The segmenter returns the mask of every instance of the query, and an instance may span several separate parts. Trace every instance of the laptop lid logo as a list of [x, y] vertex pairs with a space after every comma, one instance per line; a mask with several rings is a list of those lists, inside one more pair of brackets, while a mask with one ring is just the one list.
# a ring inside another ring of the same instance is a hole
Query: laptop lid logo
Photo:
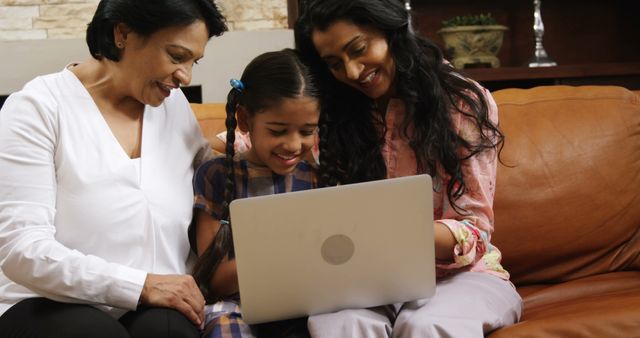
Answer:
[[326, 262], [333, 265], [340, 265], [349, 261], [354, 254], [355, 250], [354, 242], [348, 236], [341, 234], [337, 234], [329, 237], [324, 241], [321, 247], [321, 255]]

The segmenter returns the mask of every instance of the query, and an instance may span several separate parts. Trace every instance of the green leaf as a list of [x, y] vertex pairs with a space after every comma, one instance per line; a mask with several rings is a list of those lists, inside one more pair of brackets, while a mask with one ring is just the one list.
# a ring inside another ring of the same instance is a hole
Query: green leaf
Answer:
[[492, 16], [490, 12], [486, 14], [472, 15], [466, 15], [456, 16], [442, 22], [443, 27], [469, 26], [476, 25], [495, 25], [497, 24], [496, 20]]

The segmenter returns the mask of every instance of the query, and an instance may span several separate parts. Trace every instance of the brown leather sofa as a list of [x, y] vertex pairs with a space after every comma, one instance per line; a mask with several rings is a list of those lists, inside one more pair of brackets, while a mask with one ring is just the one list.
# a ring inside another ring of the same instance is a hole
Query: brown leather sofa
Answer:
[[549, 86], [525, 90], [513, 89], [503, 90], [493, 93], [499, 108], [500, 126], [506, 136], [501, 165], [498, 170], [495, 203], [495, 231], [493, 242], [503, 253], [503, 262], [524, 300], [524, 312], [520, 323], [497, 331], [490, 337], [640, 337], [640, 101], [638, 95], [620, 87], [588, 87]]
[[[563, 86], [550, 86], [530, 89], [505, 89], [493, 93], [499, 108], [500, 126], [506, 136], [506, 143], [501, 155], [502, 163], [498, 168], [495, 204], [495, 231], [493, 242], [503, 253], [503, 262], [524, 300], [524, 312], [520, 323], [494, 332], [491, 338], [544, 337], [640, 337], [640, 99], [637, 94], [620, 87], [594, 86], [575, 87]], [[193, 105], [205, 135], [211, 140], [216, 133], [224, 129], [224, 105], [220, 104]]]

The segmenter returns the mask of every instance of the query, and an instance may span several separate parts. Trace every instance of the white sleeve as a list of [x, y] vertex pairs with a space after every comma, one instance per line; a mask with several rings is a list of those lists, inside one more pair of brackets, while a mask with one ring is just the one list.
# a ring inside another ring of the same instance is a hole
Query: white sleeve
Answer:
[[55, 239], [56, 229], [54, 223], [56, 212], [56, 169], [55, 156], [58, 133], [58, 107], [44, 86], [37, 86], [30, 91], [23, 90], [10, 96], [0, 112], [0, 255], [2, 272], [10, 279], [38, 294], [57, 300], [71, 302], [100, 304], [135, 310], [147, 272], [116, 264], [110, 263], [99, 257], [87, 255], [64, 246]]

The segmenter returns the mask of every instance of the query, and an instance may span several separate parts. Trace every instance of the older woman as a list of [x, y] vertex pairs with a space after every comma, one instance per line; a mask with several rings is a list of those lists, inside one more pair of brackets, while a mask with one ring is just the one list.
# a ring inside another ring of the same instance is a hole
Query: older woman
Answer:
[[186, 229], [191, 219], [193, 166], [208, 148], [179, 85], [189, 84], [193, 65], [202, 57], [208, 40], [226, 31], [224, 19], [212, 0], [102, 0], [87, 30], [87, 41], [92, 58], [83, 62], [69, 64], [60, 72], [38, 77], [8, 98], [0, 114], [0, 255], [0, 331], [3, 337], [198, 337], [203, 317], [204, 299], [192, 277], [187, 275], [190, 255]]

